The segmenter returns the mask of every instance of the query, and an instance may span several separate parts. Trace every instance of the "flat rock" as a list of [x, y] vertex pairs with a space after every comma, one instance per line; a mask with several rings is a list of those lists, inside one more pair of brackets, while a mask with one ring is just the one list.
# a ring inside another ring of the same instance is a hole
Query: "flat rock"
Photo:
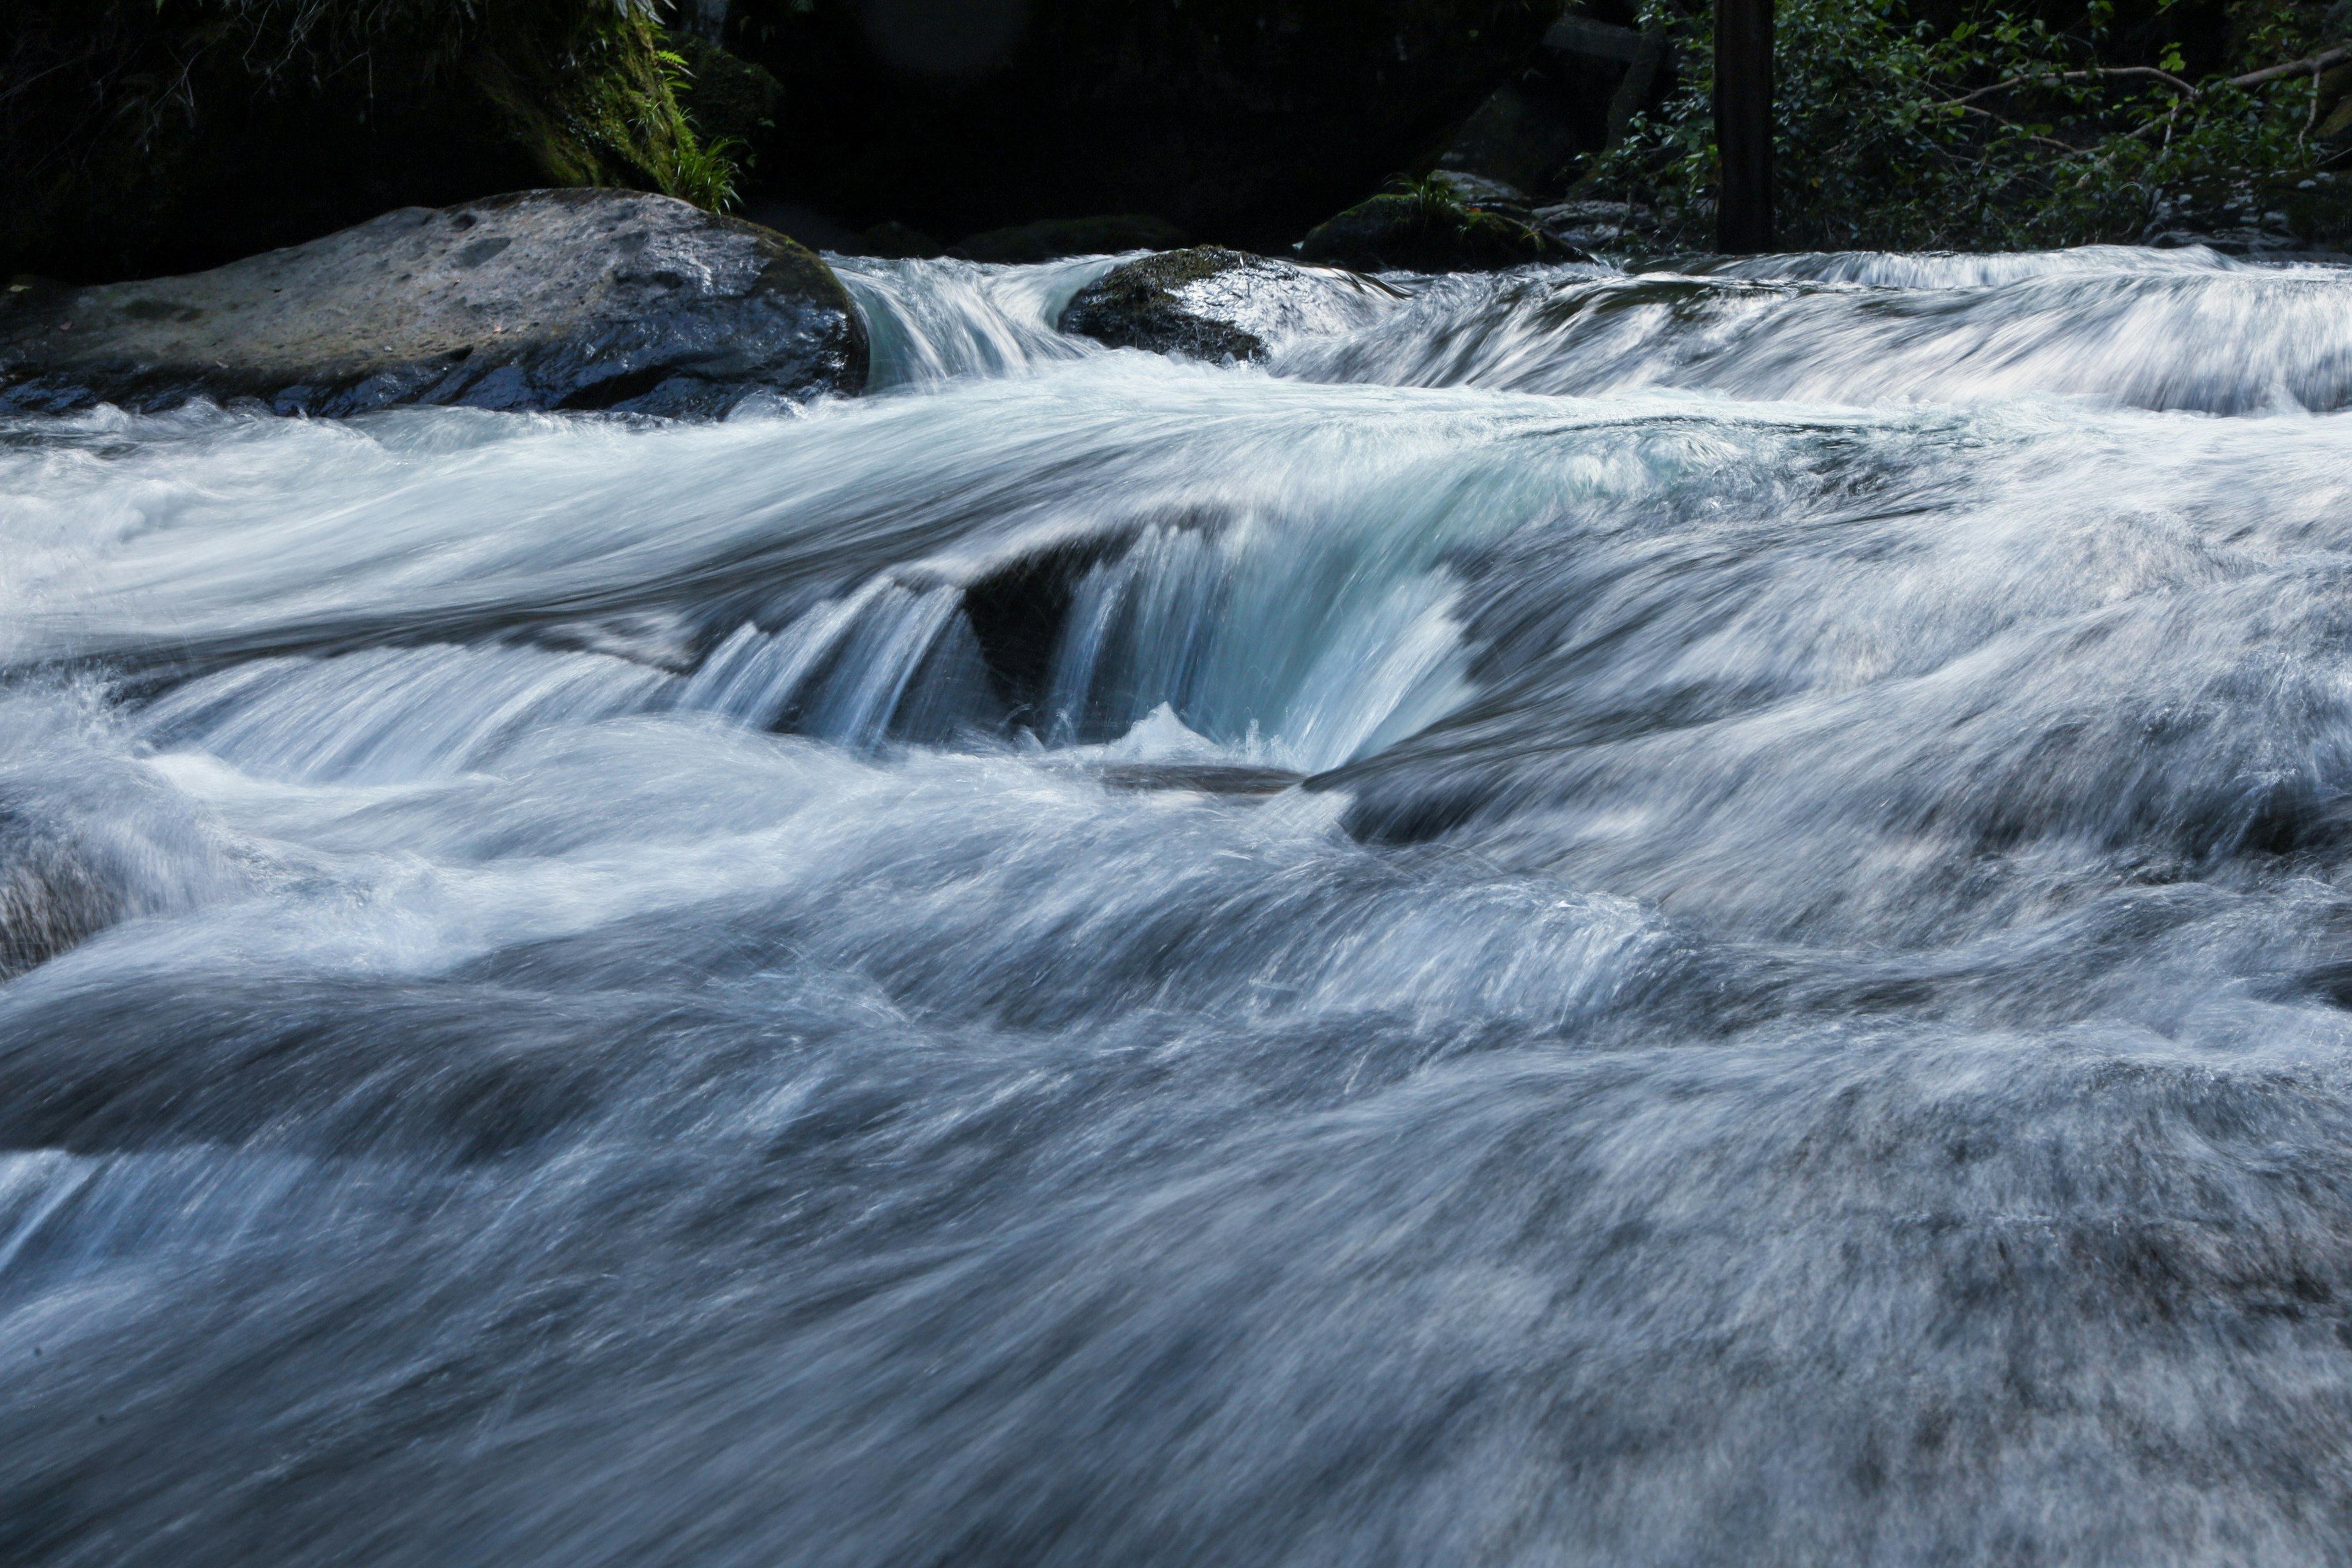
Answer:
[[441, 209], [404, 208], [317, 240], [184, 277], [81, 288], [18, 280], [0, 303], [0, 410], [63, 411], [102, 400], [147, 410], [198, 397], [258, 399], [280, 413], [345, 416], [394, 405], [459, 405], [503, 409], [612, 409], [663, 415], [715, 415], [758, 393], [792, 398], [861, 392], [867, 374], [867, 335], [847, 291], [820, 258], [782, 235], [665, 196], [604, 188], [519, 192]]
[[1108, 345], [1176, 353], [1212, 362], [1263, 360], [1279, 342], [1294, 337], [1345, 331], [1366, 323], [1403, 297], [1389, 287], [1346, 271], [1300, 266], [1223, 247], [1202, 247], [1148, 257], [1117, 267], [1079, 291], [1059, 319], [1059, 331], [1093, 338]]

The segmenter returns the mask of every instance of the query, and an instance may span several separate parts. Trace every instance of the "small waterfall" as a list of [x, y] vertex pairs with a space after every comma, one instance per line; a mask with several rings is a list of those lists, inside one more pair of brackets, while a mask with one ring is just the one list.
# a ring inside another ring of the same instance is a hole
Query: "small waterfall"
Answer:
[[1054, 324], [1078, 290], [1118, 263], [1116, 258], [1084, 258], [1036, 267], [1012, 267], [949, 260], [927, 262], [828, 256], [866, 320], [871, 339], [871, 387], [876, 390], [932, 384], [959, 375], [1003, 375], [1102, 351], [1087, 340], [1060, 335]]
[[908, 690], [928, 664], [939, 664], [937, 650], [950, 624], [960, 618], [961, 593], [946, 584], [918, 592], [879, 578], [847, 596], [824, 601], [771, 635], [748, 621], [710, 653], [679, 696], [680, 708], [717, 712], [756, 729], [792, 729], [859, 750], [881, 744], [908, 704]]
[[1090, 568], [1077, 584], [1054, 658], [1044, 709], [1056, 741], [1098, 742], [1123, 733], [1165, 703], [1191, 731], [1245, 752], [1256, 748], [1303, 772], [1319, 772], [1433, 721], [1466, 697], [1465, 654], [1452, 611], [1454, 593], [1441, 572], [1386, 581], [1357, 573], [1358, 563], [1305, 556], [1255, 574], [1239, 563], [1267, 546], [1265, 531], [1245, 525], [1223, 537], [1195, 529], [1150, 528], [1119, 556]]

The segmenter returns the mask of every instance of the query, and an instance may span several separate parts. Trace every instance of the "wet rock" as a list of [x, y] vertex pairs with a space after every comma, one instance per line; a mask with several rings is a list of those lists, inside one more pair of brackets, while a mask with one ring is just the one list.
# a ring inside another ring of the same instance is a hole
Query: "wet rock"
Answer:
[[1078, 292], [1061, 316], [1058, 329], [1114, 346], [1178, 353], [1212, 362], [1260, 360], [1284, 338], [1359, 325], [1402, 296], [1383, 285], [1347, 272], [1307, 268], [1223, 247], [1203, 247], [1148, 257], [1116, 268]]
[[1378, 195], [1312, 229], [1299, 247], [1301, 258], [1365, 271], [1395, 270], [1427, 272], [1499, 270], [1536, 263], [1590, 258], [1528, 223], [1438, 195], [1417, 192]]
[[2304, 175], [2195, 186], [2158, 194], [2151, 205], [2151, 216], [2139, 242], [2160, 249], [2201, 246], [2221, 254], [2260, 260], [2340, 260], [2352, 245], [2352, 182], [2330, 171]]
[[1538, 208], [1534, 215], [1535, 226], [1566, 246], [1583, 251], [1614, 250], [1629, 245], [1648, 246], [1663, 227], [1659, 216], [1649, 208], [1624, 202], [1599, 200], [1572, 200]]
[[961, 258], [992, 263], [1035, 263], [1074, 256], [1109, 254], [1138, 249], [1166, 249], [1186, 245], [1188, 237], [1180, 228], [1163, 219], [1147, 215], [1112, 215], [1082, 218], [1046, 220], [971, 235], [957, 244], [949, 253]]
[[121, 896], [102, 879], [72, 842], [52, 832], [44, 832], [5, 806], [0, 806], [0, 982], [26, 972], [67, 951], [122, 918]]
[[1568, 95], [1515, 79], [1502, 84], [1454, 134], [1438, 159], [1438, 174], [1459, 174], [1534, 190], [1557, 192], [1566, 184], [1569, 172], [1580, 155], [1598, 152], [1603, 131], [1591, 105], [1607, 103], [1607, 89], [1594, 85], [1565, 104], [1558, 101]]
[[58, 411], [101, 400], [153, 409], [199, 396], [258, 399], [280, 412], [343, 416], [395, 405], [615, 409], [666, 415], [717, 415], [756, 392], [796, 397], [862, 391], [868, 363], [866, 331], [844, 287], [819, 258], [780, 234], [662, 196], [605, 188], [526, 191], [440, 209], [404, 208], [320, 239], [185, 277], [77, 289], [15, 285], [0, 305], [0, 408]]
[[1306, 775], [1294, 771], [1256, 765], [1175, 762], [1171, 763], [1125, 763], [1103, 765], [1093, 771], [1107, 788], [1133, 792], [1182, 790], [1211, 795], [1252, 797], [1270, 796], [1301, 784]]
[[1444, 189], [1461, 205], [1516, 216], [1533, 209], [1525, 192], [1506, 181], [1481, 174], [1441, 168], [1430, 174], [1430, 183]]

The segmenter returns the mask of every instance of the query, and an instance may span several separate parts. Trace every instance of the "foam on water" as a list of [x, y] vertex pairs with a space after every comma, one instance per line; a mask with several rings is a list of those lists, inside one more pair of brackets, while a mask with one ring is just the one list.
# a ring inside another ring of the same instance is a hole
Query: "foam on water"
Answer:
[[2326, 1562], [2352, 1542], [2330, 1489], [2352, 1446], [2352, 439], [2339, 404], [2346, 280], [2186, 254], [1780, 258], [1664, 279], [1557, 271], [1400, 283], [1413, 298], [1302, 334], [1265, 370], [1187, 364], [1055, 339], [1058, 301], [1107, 264], [854, 263], [885, 395], [704, 426], [438, 410], [327, 425], [209, 410], [13, 420], [0, 435], [0, 920], [42, 923], [0, 956], [0, 1559], [28, 1563], [1559, 1563]]
[[1431, 386], [1464, 384], [1584, 395], [1665, 387], [1711, 390], [1744, 399], [1819, 401], [1850, 405], [1976, 402], [2043, 392], [2148, 408], [2239, 414], [2339, 410], [2352, 402], [2352, 268], [2315, 266], [2259, 268], [2179, 252], [2134, 252], [2126, 264], [2110, 253], [2036, 258], [1910, 258], [1863, 255], [1767, 258], [1717, 267], [1702, 277], [1608, 275], [1582, 267], [1426, 280], [1409, 307], [1360, 331], [1293, 342], [1274, 359], [1276, 370], [1313, 379]]
[[959, 261], [894, 261], [858, 257], [827, 256], [853, 296], [869, 328], [872, 344], [871, 389], [877, 391], [929, 384], [958, 375], [1001, 375], [1100, 351], [1086, 339], [1062, 336], [1055, 328], [1061, 312], [1079, 290], [1124, 258], [1092, 257], [1028, 268]]

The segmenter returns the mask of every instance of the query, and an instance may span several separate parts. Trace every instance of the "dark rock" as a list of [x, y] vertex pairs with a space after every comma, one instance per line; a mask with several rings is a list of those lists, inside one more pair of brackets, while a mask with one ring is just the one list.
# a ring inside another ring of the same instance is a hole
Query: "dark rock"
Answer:
[[53, 831], [44, 831], [16, 812], [0, 805], [0, 982], [48, 961], [120, 920], [124, 912], [122, 898], [91, 865], [75, 844]]
[[2201, 245], [2222, 254], [2265, 260], [2337, 259], [2352, 244], [2352, 181], [2330, 170], [2190, 187], [2160, 192], [2151, 205], [2151, 217], [2140, 243], [2163, 249]]
[[945, 255], [944, 247], [929, 235], [904, 224], [890, 220], [872, 226], [861, 234], [855, 254], [890, 259], [927, 259]]
[[862, 391], [868, 362], [865, 329], [844, 287], [817, 257], [777, 233], [662, 196], [598, 188], [522, 192], [443, 209], [404, 208], [324, 238], [186, 277], [79, 289], [14, 285], [0, 308], [0, 408], [58, 411], [101, 400], [150, 409], [196, 396], [259, 398], [279, 412], [343, 416], [404, 403], [514, 408], [599, 408], [670, 415], [720, 413], [757, 390], [793, 397]]
[[1185, 245], [1189, 237], [1174, 225], [1150, 215], [1116, 215], [1068, 219], [1044, 220], [973, 235], [958, 243], [949, 253], [960, 258], [992, 263], [1035, 263], [1074, 256], [1100, 255], [1139, 249], [1166, 249]]
[[1112, 763], [1094, 770], [1095, 776], [1108, 789], [1130, 791], [1189, 790], [1202, 794], [1248, 797], [1274, 795], [1300, 784], [1306, 775], [1296, 772], [1265, 766], [1173, 762], [1148, 763]]
[[1060, 331], [1091, 337], [1112, 347], [1132, 347], [1215, 362], [1259, 360], [1285, 338], [1360, 325], [1400, 297], [1392, 289], [1353, 274], [1303, 267], [1230, 249], [1205, 247], [1144, 258], [1116, 268], [1078, 292], [1059, 320]]
[[1517, 219], [1423, 192], [1381, 195], [1350, 208], [1310, 231], [1298, 249], [1303, 259], [1366, 271], [1403, 270], [1424, 272], [1499, 270], [1532, 263], [1588, 259], [1581, 252]]
[[[1660, 110], [1673, 85], [1672, 51], [1664, 26], [1656, 21], [1641, 29], [1571, 9], [1552, 24], [1532, 64], [1502, 83], [1454, 132], [1436, 160], [1436, 171], [1479, 176], [1554, 198], [1580, 194], [1570, 187], [1580, 171], [1590, 174], [1594, 157], [1622, 142], [1637, 113]], [[1612, 6], [1626, 21], [1633, 20], [1633, 5]]]
[[1515, 79], [1501, 85], [1455, 132], [1438, 159], [1438, 171], [1478, 174], [1528, 189], [1555, 192], [1566, 185], [1568, 173], [1579, 156], [1597, 152], [1601, 133], [1593, 123], [1606, 124], [1589, 106], [1596, 101], [1606, 109], [1607, 96], [1591, 89], [1571, 105], [1578, 114], [1554, 107], [1559, 93], [1546, 93]]
[[1535, 226], [1563, 244], [1585, 251], [1614, 250], [1625, 247], [1648, 248], [1664, 226], [1659, 216], [1648, 208], [1623, 202], [1598, 200], [1574, 200], [1538, 208], [1534, 215]]
[[1522, 213], [1531, 214], [1535, 210], [1525, 192], [1506, 181], [1487, 175], [1442, 168], [1430, 174], [1430, 183], [1444, 190], [1454, 200], [1461, 205], [1516, 216]]

